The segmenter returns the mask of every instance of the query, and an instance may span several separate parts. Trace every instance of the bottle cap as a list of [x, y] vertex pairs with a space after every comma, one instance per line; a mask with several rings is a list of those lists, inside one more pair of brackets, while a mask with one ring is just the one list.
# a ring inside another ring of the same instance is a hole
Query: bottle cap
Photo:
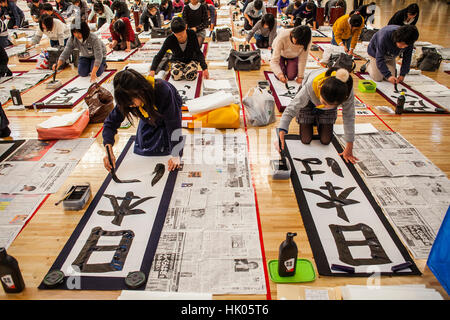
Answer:
[[405, 95], [405, 92], [403, 91], [402, 90], [400, 94], [402, 95]]

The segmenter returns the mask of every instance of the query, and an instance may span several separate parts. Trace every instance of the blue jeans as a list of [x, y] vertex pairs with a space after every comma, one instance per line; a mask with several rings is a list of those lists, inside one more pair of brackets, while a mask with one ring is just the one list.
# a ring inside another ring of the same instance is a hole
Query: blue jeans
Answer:
[[[53, 47], [58, 47], [59, 45], [59, 40], [50, 40], [50, 46]], [[65, 46], [68, 40], [68, 38], [64, 39], [64, 46]]]
[[[79, 57], [78, 64], [78, 73], [81, 77], [85, 77], [89, 75], [92, 70], [94, 65], [95, 59], [93, 56], [92, 58], [86, 57]], [[96, 76], [99, 77], [104, 71], [106, 67], [106, 58], [103, 58], [103, 59], [98, 70], [97, 71]]]
[[[347, 49], [350, 50], [350, 46], [352, 38], [351, 36], [350, 38], [346, 39], [342, 39], [343, 42]], [[334, 36], [334, 32], [332, 32], [332, 36], [331, 43], [333, 45], [338, 45], [336, 41]]]

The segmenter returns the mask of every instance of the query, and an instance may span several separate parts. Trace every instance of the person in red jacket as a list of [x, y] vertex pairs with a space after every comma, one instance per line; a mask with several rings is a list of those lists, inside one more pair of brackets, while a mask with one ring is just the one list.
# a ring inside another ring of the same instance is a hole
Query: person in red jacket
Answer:
[[129, 19], [125, 17], [113, 19], [110, 25], [110, 30], [113, 42], [109, 45], [112, 50], [124, 50], [128, 52], [135, 48], [139, 47], [141, 44], [139, 39], [132, 28], [131, 24]]

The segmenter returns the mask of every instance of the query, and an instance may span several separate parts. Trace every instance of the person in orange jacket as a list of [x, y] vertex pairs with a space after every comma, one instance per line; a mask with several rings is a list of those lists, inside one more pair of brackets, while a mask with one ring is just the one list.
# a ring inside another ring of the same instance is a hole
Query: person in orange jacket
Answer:
[[344, 47], [346, 53], [353, 54], [353, 51], [356, 46], [358, 40], [364, 25], [364, 20], [362, 16], [358, 14], [348, 14], [340, 17], [336, 21], [333, 25], [332, 32], [332, 37], [331, 44], [340, 46]]

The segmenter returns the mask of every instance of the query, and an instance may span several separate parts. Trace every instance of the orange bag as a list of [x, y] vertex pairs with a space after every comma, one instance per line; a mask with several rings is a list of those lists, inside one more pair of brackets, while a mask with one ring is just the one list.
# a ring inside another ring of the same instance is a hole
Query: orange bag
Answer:
[[71, 125], [58, 127], [48, 128], [37, 127], [38, 137], [39, 140], [44, 140], [65, 139], [74, 139], [79, 138], [82, 133], [87, 126], [89, 122], [89, 111], [90, 110], [86, 109], [76, 122]]
[[221, 129], [236, 128], [240, 128], [240, 109], [239, 105], [235, 104], [230, 104], [230, 105], [205, 112], [193, 115], [192, 118], [193, 118], [192, 122], [188, 123], [188, 128], [194, 128], [194, 122], [201, 122], [203, 128], [216, 128]]

